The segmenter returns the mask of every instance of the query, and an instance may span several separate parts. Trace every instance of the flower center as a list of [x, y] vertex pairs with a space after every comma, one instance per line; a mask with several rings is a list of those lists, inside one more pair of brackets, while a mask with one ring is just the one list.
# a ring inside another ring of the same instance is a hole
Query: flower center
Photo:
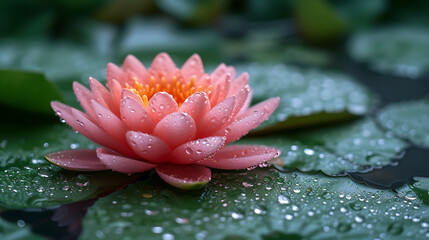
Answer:
[[196, 87], [193, 76], [188, 82], [178, 81], [177, 76], [173, 76], [170, 82], [167, 84], [165, 77], [161, 77], [161, 81], [156, 81], [156, 77], [152, 76], [150, 78], [150, 82], [145, 84], [137, 81], [135, 78], [133, 84], [126, 84], [126, 88], [129, 89], [142, 98], [145, 108], [147, 105], [149, 100], [155, 93], [160, 92], [166, 92], [172, 95], [175, 100], [179, 106], [185, 101], [188, 97], [197, 92], [204, 92], [210, 95], [211, 93], [211, 85], [204, 87], [200, 85]]

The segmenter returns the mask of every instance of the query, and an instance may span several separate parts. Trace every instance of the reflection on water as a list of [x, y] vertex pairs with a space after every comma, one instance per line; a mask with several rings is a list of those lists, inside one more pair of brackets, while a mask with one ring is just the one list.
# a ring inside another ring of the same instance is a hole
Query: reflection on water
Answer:
[[381, 189], [395, 189], [405, 184], [414, 182], [413, 177], [418, 176], [429, 177], [429, 158], [428, 160], [429, 153], [429, 149], [421, 149], [416, 147], [412, 147], [406, 151], [406, 154], [399, 160], [397, 164], [379, 169], [366, 173], [349, 173], [349, 175], [355, 180], [359, 182], [363, 182], [373, 187]]

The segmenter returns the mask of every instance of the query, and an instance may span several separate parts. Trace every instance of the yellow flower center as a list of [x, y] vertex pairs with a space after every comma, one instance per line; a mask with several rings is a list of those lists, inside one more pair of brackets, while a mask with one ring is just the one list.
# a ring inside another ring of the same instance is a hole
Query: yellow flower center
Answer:
[[158, 84], [154, 76], [150, 76], [150, 83], [145, 84], [141, 83], [136, 79], [134, 79], [134, 82], [131, 87], [130, 84], [126, 83], [126, 88], [132, 91], [142, 99], [145, 107], [147, 106], [149, 100], [155, 93], [160, 92], [166, 92], [172, 95], [175, 100], [179, 106], [185, 101], [188, 97], [197, 92], [204, 92], [210, 95], [211, 93], [211, 85], [204, 87], [200, 85], [198, 86], [195, 85], [195, 78], [193, 77], [187, 82], [182, 81], [178, 81], [177, 77], [173, 76], [170, 83], [166, 83], [165, 77], [162, 76]]

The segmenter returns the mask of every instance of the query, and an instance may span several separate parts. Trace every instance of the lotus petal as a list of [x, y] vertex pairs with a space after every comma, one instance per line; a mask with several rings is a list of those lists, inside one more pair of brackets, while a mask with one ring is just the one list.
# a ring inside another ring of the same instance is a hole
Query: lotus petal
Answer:
[[137, 154], [143, 159], [151, 162], [158, 163], [166, 162], [169, 160], [165, 157], [170, 154], [171, 151], [169, 146], [164, 142], [160, 139], [154, 136], [147, 134], [133, 131], [129, 131], [126, 135], [129, 144], [136, 154]]
[[231, 96], [218, 104], [209, 111], [200, 121], [198, 125], [198, 135], [197, 133], [198, 138], [209, 136], [225, 125], [229, 120], [234, 108], [235, 104], [235, 96]]
[[185, 80], [191, 79], [193, 77], [196, 79], [200, 78], [204, 73], [204, 69], [202, 61], [199, 55], [198, 54], [194, 54], [188, 59], [182, 67], [181, 70], [183, 76]]
[[152, 133], [153, 129], [155, 125], [149, 114], [147, 113], [145, 108], [138, 101], [133, 98], [127, 96], [121, 99], [121, 106], [120, 108], [122, 119], [125, 123], [131, 130], [138, 131], [144, 133]]
[[95, 79], [91, 77], [89, 79], [90, 87], [96, 101], [101, 104], [108, 109], [118, 115], [118, 112], [115, 112], [117, 109], [111, 94], [100, 82]]
[[150, 69], [154, 72], [160, 73], [162, 75], [166, 78], [171, 78], [173, 73], [177, 69], [176, 66], [173, 61], [168, 54], [164, 53], [159, 53], [154, 59], [151, 64]]
[[170, 154], [169, 158], [171, 163], [182, 164], [187, 164], [202, 160], [215, 154], [224, 144], [226, 137], [220, 137], [217, 136], [213, 137], [209, 137], [188, 142], [178, 147]]
[[99, 159], [96, 154], [96, 150], [88, 149], [77, 149], [75, 150], [67, 150], [48, 154], [44, 157], [50, 162], [65, 169], [76, 171], [98, 171], [109, 170]]
[[193, 140], [196, 134], [196, 126], [194, 121], [191, 116], [185, 113], [175, 112], [168, 115], [159, 122], [154, 128], [153, 135], [158, 137], [168, 144], [172, 150], [173, 149], [180, 145], [189, 141]]
[[149, 100], [147, 108], [148, 113], [150, 114], [154, 122], [157, 123], [167, 115], [177, 111], [178, 110], [178, 106], [176, 102], [173, 97], [169, 94], [165, 92], [158, 92]]
[[142, 63], [134, 56], [133, 55], [129, 55], [125, 58], [124, 62], [123, 67], [122, 67], [124, 71], [129, 72], [136, 74], [138, 79], [142, 80], [148, 77], [148, 73], [146, 69]]
[[274, 111], [277, 107], [280, 101], [280, 98], [278, 97], [274, 97], [276, 98], [271, 98], [260, 103], [248, 109], [242, 114], [239, 116], [237, 117], [239, 118], [243, 118], [252, 114], [255, 112], [265, 112], [265, 114], [261, 121], [262, 122], [268, 119], [268, 118]]
[[158, 165], [156, 165], [142, 161], [137, 160], [119, 155], [116, 153], [104, 148], [99, 148], [95, 151], [100, 162], [105, 165], [108, 169], [112, 169], [114, 171], [120, 172], [128, 174], [148, 171], [149, 170], [154, 168]]
[[226, 144], [237, 140], [246, 134], [251, 130], [255, 128], [262, 122], [261, 120], [266, 113], [267, 112], [261, 111], [259, 112], [254, 112], [254, 113], [239, 120], [237, 120], [216, 132], [214, 135], [221, 136], [225, 136], [227, 137]]
[[203, 187], [210, 181], [211, 177], [211, 173], [210, 169], [202, 166], [190, 164], [186, 165], [164, 164], [156, 168], [158, 175], [166, 182], [175, 187], [187, 190], [192, 190], [199, 189]]
[[280, 155], [280, 151], [275, 148], [263, 146], [247, 145], [233, 145], [231, 146], [227, 146], [217, 152], [215, 156], [202, 161], [198, 162], [198, 164], [203, 165], [209, 167], [220, 169], [243, 169], [257, 165], [265, 162], [271, 159]]
[[183, 104], [182, 104], [178, 110], [180, 112], [186, 113], [192, 117], [196, 124], [197, 123], [198, 123], [201, 118], [210, 110], [209, 100], [207, 94], [203, 92], [197, 92], [187, 98]]
[[73, 82], [73, 89], [78, 101], [87, 114], [89, 115], [91, 119], [96, 119], [96, 115], [92, 108], [90, 101], [95, 98], [94, 97], [93, 94], [85, 87], [79, 83], [77, 82]]
[[106, 69], [107, 84], [109, 88], [112, 86], [112, 82], [115, 81], [116, 81], [122, 86], [120, 87], [125, 87], [125, 74], [121, 68], [116, 65], [112, 63], [108, 63]]

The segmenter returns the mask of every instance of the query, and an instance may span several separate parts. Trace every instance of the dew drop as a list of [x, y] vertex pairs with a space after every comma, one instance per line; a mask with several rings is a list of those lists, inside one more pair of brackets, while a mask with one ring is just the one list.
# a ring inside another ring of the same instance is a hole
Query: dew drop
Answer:
[[193, 149], [189, 147], [188, 146], [185, 150], [186, 153], [188, 154], [192, 154], [193, 153]]
[[323, 192], [321, 197], [324, 199], [331, 199], [332, 197], [332, 195], [328, 192]]
[[258, 215], [265, 214], [266, 212], [267, 211], [261, 208], [255, 208], [254, 211], [254, 213]]
[[416, 199], [417, 197], [415, 193], [416, 192], [410, 191], [408, 191], [405, 196], [405, 200], [406, 199], [410, 201], [412, 201]]
[[301, 189], [297, 188], [293, 189], [293, 192], [296, 193], [300, 193], [301, 191]]
[[162, 233], [163, 229], [163, 228], [159, 226], [154, 226], [156, 227], [152, 227], [152, 232], [155, 233], [159, 233], [157, 234]]
[[300, 210], [299, 206], [295, 205], [292, 205], [292, 211], [296, 212]]
[[174, 240], [175, 239], [174, 235], [173, 235], [170, 233], [164, 233], [162, 236], [162, 240]]
[[356, 216], [355, 219], [356, 222], [358, 223], [362, 223], [364, 219], [362, 219], [364, 218], [360, 216]]
[[351, 229], [351, 225], [347, 223], [340, 223], [339, 225], [338, 223], [337, 230], [338, 232], [343, 233], [347, 232]]
[[291, 201], [290, 200], [287, 196], [281, 195], [279, 195], [278, 198], [278, 202], [283, 205], [286, 204], [290, 204]]
[[37, 174], [40, 176], [45, 178], [50, 177], [54, 175], [53, 171], [50, 168], [46, 167], [39, 167], [38, 170]]
[[397, 235], [401, 234], [403, 232], [403, 228], [402, 224], [398, 222], [393, 222], [395, 223], [391, 223], [388, 228], [388, 231], [390, 234]]
[[189, 223], [189, 219], [185, 218], [176, 218], [175, 221], [179, 224], [188, 224]]
[[353, 210], [358, 211], [362, 210], [363, 208], [362, 204], [357, 202], [352, 202], [351, 204], [350, 202], [350, 206]]
[[304, 149], [304, 153], [307, 155], [311, 156], [314, 155], [315, 151], [314, 153], [314, 150], [310, 149]]
[[244, 217], [242, 214], [234, 212], [232, 212], [231, 217], [234, 219], [243, 219]]
[[80, 145], [77, 143], [72, 143], [71, 145], [70, 143], [70, 148], [73, 149], [77, 149]]
[[20, 220], [17, 221], [17, 226], [23, 228], [21, 227], [25, 227], [26, 223], [24, 222], [26, 221]]
[[84, 126], [84, 123], [78, 120], [76, 120], [79, 125]]

